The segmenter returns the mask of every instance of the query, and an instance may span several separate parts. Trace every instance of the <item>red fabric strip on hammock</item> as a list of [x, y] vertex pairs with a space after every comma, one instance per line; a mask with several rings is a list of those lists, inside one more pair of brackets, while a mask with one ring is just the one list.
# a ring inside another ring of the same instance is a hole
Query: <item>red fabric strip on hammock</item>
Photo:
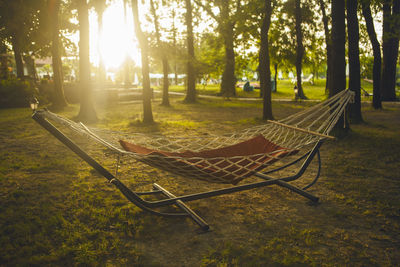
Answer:
[[[121, 140], [119, 141], [122, 147], [127, 151], [143, 155], [155, 155], [163, 157], [164, 160], [168, 159], [169, 166], [176, 167], [177, 170], [182, 169], [189, 173], [191, 169], [195, 172], [201, 170], [201, 172], [223, 180], [219, 182], [236, 184], [243, 179], [266, 167], [284, 156], [295, 154], [299, 150], [289, 150], [283, 147], [277, 145], [266, 139], [261, 135], [248, 140], [232, 145], [221, 148], [201, 151], [197, 152], [192, 151], [176, 152], [170, 152], [151, 149], [134, 144]], [[202, 158], [202, 161], [189, 158]], [[227, 158], [225, 159], [214, 159], [216, 158]], [[242, 159], [247, 156], [249, 159]], [[183, 160], [178, 158], [185, 158]]]

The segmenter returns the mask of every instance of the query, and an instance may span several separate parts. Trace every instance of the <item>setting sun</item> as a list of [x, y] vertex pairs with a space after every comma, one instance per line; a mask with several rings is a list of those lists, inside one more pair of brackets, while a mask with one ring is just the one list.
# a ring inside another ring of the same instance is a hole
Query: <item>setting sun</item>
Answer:
[[98, 66], [99, 62], [101, 56], [107, 69], [120, 67], [125, 60], [127, 56], [133, 60], [136, 65], [141, 65], [140, 58], [140, 53], [136, 39], [134, 34], [132, 14], [129, 5], [127, 8], [126, 13], [126, 17], [125, 19], [123, 0], [115, 2], [106, 9], [103, 16], [103, 30], [100, 37], [98, 31], [97, 15], [94, 11], [90, 13], [90, 48], [91, 60], [94, 65]]

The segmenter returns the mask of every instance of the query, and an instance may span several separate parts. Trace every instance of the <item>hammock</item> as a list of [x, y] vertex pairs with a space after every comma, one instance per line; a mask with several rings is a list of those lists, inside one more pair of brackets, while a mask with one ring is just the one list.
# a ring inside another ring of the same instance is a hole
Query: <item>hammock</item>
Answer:
[[[207, 224], [182, 202], [187, 201], [274, 184], [286, 187], [314, 201], [319, 200], [303, 190], [286, 183], [301, 177], [316, 153], [319, 159], [319, 148], [325, 139], [332, 138], [329, 134], [345, 110], [346, 105], [353, 99], [353, 92], [346, 89], [325, 101], [305, 110], [279, 121], [269, 121], [265, 124], [253, 127], [225, 136], [219, 136], [211, 134], [205, 136], [183, 137], [168, 137], [157, 135], [150, 135], [136, 134], [130, 135], [89, 127], [81, 123], [77, 123], [45, 110], [38, 110], [34, 112], [33, 118], [42, 126], [97, 170], [111, 182], [116, 185], [129, 200], [143, 209], [162, 215], [171, 215], [152, 210], [153, 207], [175, 204], [186, 212], [181, 216], [189, 216], [204, 228], [208, 228]], [[140, 197], [141, 193], [131, 191], [110, 173], [106, 170], [71, 140], [50, 123], [49, 120], [66, 127], [75, 133], [85, 136], [118, 154], [131, 157], [136, 160], [177, 175], [203, 180], [210, 182], [236, 185], [247, 177], [254, 176], [264, 179], [265, 181], [242, 185], [186, 196], [176, 197], [158, 185], [154, 184], [155, 192], [162, 192], [169, 199], [153, 202], [145, 201]], [[275, 179], [265, 175], [292, 165], [302, 159], [305, 160], [299, 172], [293, 176]], [[297, 154], [303, 150], [309, 151], [290, 163], [271, 171], [260, 173], [265, 169], [281, 159]], [[308, 187], [315, 183], [316, 179]]]

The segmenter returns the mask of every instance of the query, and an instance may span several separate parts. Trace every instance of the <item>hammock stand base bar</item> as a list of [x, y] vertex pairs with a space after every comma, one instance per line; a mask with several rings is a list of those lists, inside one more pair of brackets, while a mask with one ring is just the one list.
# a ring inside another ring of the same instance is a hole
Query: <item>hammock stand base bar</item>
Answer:
[[[264, 179], [264, 181], [251, 183], [220, 189], [198, 193], [187, 195], [177, 197], [157, 184], [153, 184], [154, 191], [146, 192], [135, 192], [126, 187], [123, 183], [90, 156], [87, 153], [40, 114], [40, 111], [34, 111], [32, 118], [40, 125], [86, 162], [103, 176], [111, 183], [118, 188], [123, 195], [131, 202], [140, 208], [153, 214], [170, 217], [187, 217], [191, 219], [205, 231], [209, 230], [209, 225], [184, 202], [191, 201], [242, 191], [272, 185], [278, 185], [286, 188], [314, 202], [318, 202], [319, 198], [287, 182], [296, 180], [302, 176], [314, 158], [317, 153], [319, 157], [319, 150], [324, 140], [318, 141], [310, 151], [304, 156], [305, 160], [297, 173], [291, 176], [280, 178], [274, 178], [260, 172], [253, 174], [257, 177]], [[174, 205], [181, 209], [182, 213], [167, 213], [154, 210], [156, 208]], [[141, 195], [153, 195], [160, 194], [164, 195], [166, 199], [151, 201], [144, 200]], [[276, 169], [280, 171], [283, 167]], [[275, 172], [273, 170], [267, 173]]]

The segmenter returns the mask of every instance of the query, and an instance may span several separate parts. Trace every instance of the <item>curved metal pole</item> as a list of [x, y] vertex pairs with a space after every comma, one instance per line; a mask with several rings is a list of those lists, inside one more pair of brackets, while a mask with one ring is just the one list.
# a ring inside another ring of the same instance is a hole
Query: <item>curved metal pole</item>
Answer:
[[315, 184], [318, 180], [320, 176], [321, 170], [321, 159], [319, 149], [317, 153], [318, 164], [318, 168], [316, 176], [311, 183], [310, 183], [301, 189], [305, 190], [309, 188]]
[[308, 156], [310, 153], [310, 151], [309, 151], [303, 155], [295, 160], [285, 165], [269, 171], [263, 172], [261, 173], [265, 174], [268, 174], [273, 173], [286, 168], [293, 165], [297, 163]]

